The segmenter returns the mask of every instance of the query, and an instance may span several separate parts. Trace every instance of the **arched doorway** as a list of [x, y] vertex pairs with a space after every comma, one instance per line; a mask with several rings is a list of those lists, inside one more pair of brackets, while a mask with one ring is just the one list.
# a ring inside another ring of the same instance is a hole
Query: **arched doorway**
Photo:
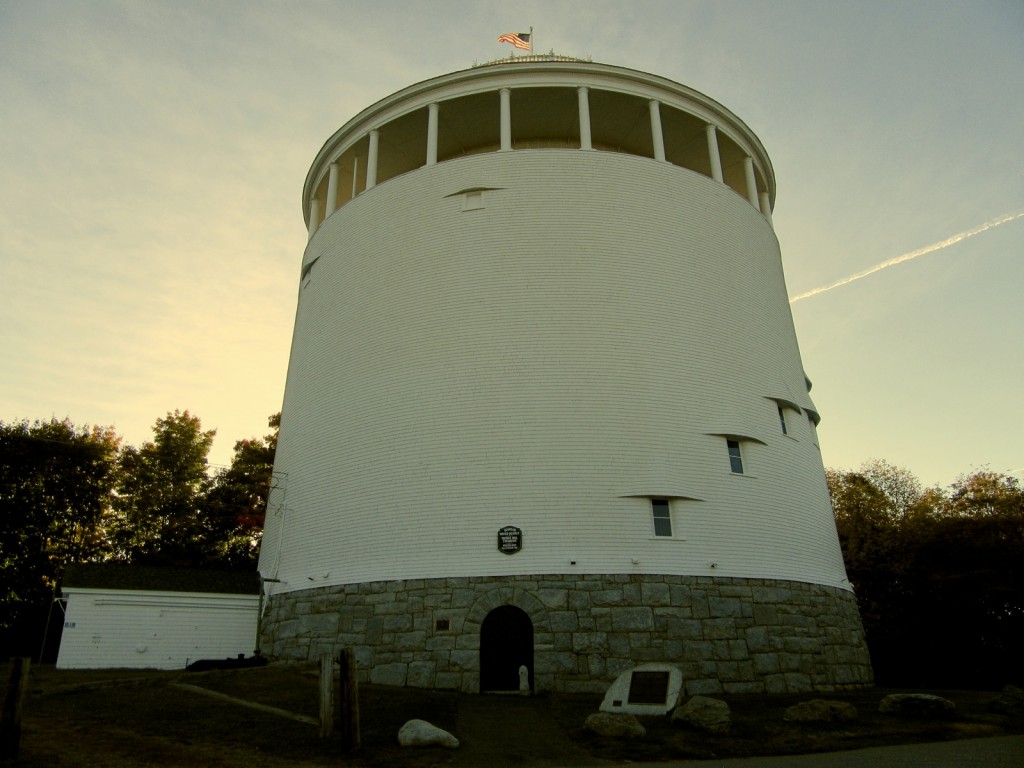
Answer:
[[534, 686], [533, 663], [533, 625], [529, 616], [520, 608], [510, 605], [504, 605], [491, 610], [483, 620], [480, 630], [480, 692], [519, 690], [519, 669], [523, 664], [527, 667], [529, 675], [529, 687], [532, 692]]

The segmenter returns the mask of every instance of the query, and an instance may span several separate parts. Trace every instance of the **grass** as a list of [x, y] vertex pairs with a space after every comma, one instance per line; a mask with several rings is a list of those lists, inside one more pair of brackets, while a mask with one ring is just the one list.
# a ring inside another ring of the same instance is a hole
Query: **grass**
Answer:
[[[34, 768], [57, 766], [164, 766], [234, 768], [339, 765], [372, 767], [427, 768], [434, 766], [590, 766], [625, 762], [736, 757], [840, 750], [882, 745], [1024, 733], [1024, 718], [993, 714], [987, 708], [994, 692], [936, 691], [957, 703], [956, 713], [946, 719], [896, 718], [878, 713], [878, 703], [888, 691], [873, 689], [827, 696], [855, 704], [860, 716], [854, 721], [830, 725], [784, 723], [782, 714], [789, 705], [818, 696], [729, 696], [734, 723], [728, 736], [717, 736], [671, 724], [668, 718], [644, 718], [647, 736], [638, 740], [602, 739], [582, 730], [584, 718], [599, 708], [599, 695], [542, 695], [528, 698], [484, 696], [366, 685], [360, 688], [362, 750], [343, 757], [339, 735], [321, 740], [315, 726], [203, 696], [170, 685], [177, 680], [243, 699], [314, 717], [319, 713], [316, 671], [286, 666], [202, 673], [112, 670], [96, 671], [61, 671], [45, 666], [33, 668], [23, 724], [21, 757], [12, 765]], [[403, 722], [415, 718], [425, 719], [455, 734], [462, 742], [459, 750], [399, 748], [396, 735]]]

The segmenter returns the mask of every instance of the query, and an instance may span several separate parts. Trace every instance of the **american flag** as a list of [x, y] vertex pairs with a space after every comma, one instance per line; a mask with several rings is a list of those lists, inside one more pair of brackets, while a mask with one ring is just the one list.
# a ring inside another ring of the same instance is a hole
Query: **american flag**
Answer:
[[498, 38], [498, 42], [503, 43], [509, 43], [517, 48], [525, 50], [531, 50], [530, 41], [531, 33], [507, 33], [502, 35]]

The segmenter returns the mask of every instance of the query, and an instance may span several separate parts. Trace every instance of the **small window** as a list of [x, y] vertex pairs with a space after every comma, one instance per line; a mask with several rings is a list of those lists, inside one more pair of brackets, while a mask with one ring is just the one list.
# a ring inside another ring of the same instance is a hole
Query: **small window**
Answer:
[[655, 536], [664, 537], [672, 537], [672, 526], [669, 501], [666, 499], [651, 499], [652, 506]]
[[788, 435], [788, 431], [784, 408], [780, 405], [777, 405], [782, 435]]
[[465, 193], [463, 209], [465, 211], [476, 210], [484, 208], [482, 190], [474, 190]]
[[744, 472], [741, 450], [739, 441], [729, 439], [727, 443], [731, 472], [738, 474], [743, 474]]

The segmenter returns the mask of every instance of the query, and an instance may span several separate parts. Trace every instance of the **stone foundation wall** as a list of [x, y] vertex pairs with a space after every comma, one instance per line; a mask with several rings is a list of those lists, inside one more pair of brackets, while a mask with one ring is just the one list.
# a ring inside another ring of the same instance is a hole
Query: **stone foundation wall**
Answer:
[[834, 691], [870, 685], [874, 681], [856, 600], [852, 593], [825, 586], [777, 580], [619, 574], [574, 576], [568, 575], [450, 578], [362, 583], [277, 594], [268, 598], [260, 625], [261, 649], [272, 659], [306, 663], [349, 646], [354, 649], [361, 681], [389, 685], [479, 691], [480, 624], [492, 609], [513, 604], [530, 616], [534, 631], [534, 682], [536, 691], [602, 691], [621, 672], [645, 661], [671, 662], [682, 670], [687, 694]]

